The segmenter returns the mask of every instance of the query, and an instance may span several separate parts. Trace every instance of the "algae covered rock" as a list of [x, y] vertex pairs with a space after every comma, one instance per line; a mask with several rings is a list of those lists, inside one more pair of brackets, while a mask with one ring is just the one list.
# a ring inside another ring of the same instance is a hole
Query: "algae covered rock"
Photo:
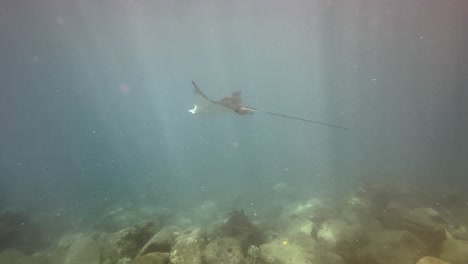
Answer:
[[81, 233], [77, 234], [66, 233], [60, 238], [56, 247], [56, 248], [51, 251], [48, 256], [49, 263], [47, 264], [63, 264], [66, 257], [69, 249], [72, 244], [74, 243], [76, 235], [77, 236], [85, 236]]
[[392, 202], [385, 209], [383, 215], [383, 222], [386, 227], [393, 229], [405, 230], [415, 235], [423, 241], [433, 250], [438, 249], [440, 245], [446, 236], [444, 228], [438, 223], [432, 219], [430, 215], [426, 214], [424, 210], [410, 209], [407, 208], [401, 204]]
[[220, 263], [229, 264], [239, 264], [244, 263], [245, 259], [243, 255], [241, 250], [241, 246], [238, 240], [231, 238], [217, 238], [209, 243], [206, 247], [204, 251], [203, 256], [204, 263], [209, 264], [216, 264]]
[[295, 244], [303, 248], [303, 255], [307, 258], [310, 263], [325, 264], [344, 264], [345, 262], [341, 256], [331, 251], [329, 251], [325, 248], [313, 238], [311, 236], [301, 233], [300, 233], [295, 236], [291, 238], [288, 242]]
[[260, 245], [260, 254], [259, 258], [266, 264], [310, 264], [310, 262], [304, 255], [303, 248], [284, 239], [278, 239], [266, 244]]
[[442, 251], [440, 255], [441, 259], [451, 263], [454, 264], [464, 264], [468, 263], [468, 241], [452, 239], [448, 239], [443, 242], [442, 247]]
[[296, 237], [291, 239], [278, 239], [266, 244], [260, 246], [260, 250], [259, 257], [262, 262], [269, 264], [303, 264], [301, 263], [310, 264], [344, 264], [343, 259], [339, 256], [320, 247], [317, 242], [310, 237], [302, 234], [300, 234]]
[[364, 247], [358, 254], [361, 260], [355, 262], [362, 263], [391, 264], [399, 263], [397, 264], [414, 264], [421, 258], [429, 253], [429, 252], [425, 244], [414, 235], [406, 231], [384, 231], [371, 235], [369, 244]]
[[195, 230], [188, 231], [176, 238], [175, 244], [173, 248], [170, 253], [169, 259], [171, 264], [184, 264], [188, 263], [193, 264], [202, 264], [202, 257], [201, 246], [205, 243], [201, 233], [200, 229], [193, 229]]
[[76, 236], [75, 235], [74, 240], [68, 249], [63, 264], [79, 264], [83, 263], [92, 264], [100, 264], [100, 257], [102, 245], [100, 241], [91, 235], [80, 234]]
[[151, 252], [164, 252], [169, 253], [174, 245], [176, 238], [180, 232], [179, 228], [175, 227], [166, 228], [161, 230], [152, 237], [143, 247], [137, 256], [141, 256]]
[[135, 258], [141, 250], [141, 249], [156, 232], [155, 226], [153, 222], [149, 221], [145, 221], [141, 223], [129, 228], [127, 228], [115, 233], [103, 235], [104, 239], [104, 245], [101, 251], [101, 256], [104, 261], [108, 260], [111, 263], [115, 263], [120, 260], [124, 261], [123, 260], [127, 259], [131, 260]]
[[310, 236], [311, 235], [313, 231], [315, 226], [313, 222], [301, 216], [293, 214], [285, 217], [284, 218], [281, 222], [282, 222], [282, 230], [283, 228], [282, 234], [287, 237], [291, 237], [297, 234], [302, 233]]
[[158, 259], [159, 263], [164, 263], [168, 262], [168, 252], [165, 254], [151, 254], [153, 255], [143, 254], [145, 258], [135, 258], [143, 247], [155, 233], [156, 228], [154, 223], [150, 221], [145, 221], [134, 226], [112, 233], [72, 234], [64, 235], [60, 241], [56, 249], [52, 253], [49, 258], [51, 264], [80, 264], [84, 263], [89, 264], [130, 264], [133, 259], [137, 263], [144, 263]]
[[140, 250], [153, 235], [154, 233], [154, 222], [145, 222], [141, 224], [136, 225], [129, 229], [124, 232], [122, 237], [116, 242], [119, 247], [119, 252], [120, 256], [125, 257], [134, 258], [138, 254]]
[[452, 264], [447, 262], [446, 262], [442, 260], [432, 257], [429, 256], [425, 256], [416, 263], [417, 264]]
[[169, 253], [153, 252], [154, 253], [149, 253], [142, 256], [139, 256], [134, 259], [131, 263], [132, 264], [168, 264], [169, 262]]
[[354, 249], [359, 243], [362, 239], [364, 235], [363, 232], [362, 227], [356, 225], [352, 225], [342, 220], [327, 220], [321, 226], [317, 233], [317, 240], [331, 250], [336, 251], [345, 251]]
[[303, 218], [311, 221], [317, 224], [320, 224], [327, 219], [331, 218], [335, 213], [332, 208], [323, 201], [322, 199], [313, 198], [304, 203], [298, 205], [291, 213], [295, 215], [301, 216]]

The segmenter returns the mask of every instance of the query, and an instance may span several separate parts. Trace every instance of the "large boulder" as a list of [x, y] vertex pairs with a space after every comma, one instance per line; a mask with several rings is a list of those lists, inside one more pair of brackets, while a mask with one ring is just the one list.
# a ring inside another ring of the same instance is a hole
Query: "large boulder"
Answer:
[[381, 222], [377, 220], [382, 212], [383, 208], [378, 208], [381, 204], [376, 201], [371, 200], [370, 197], [359, 195], [355, 193], [350, 196], [340, 208], [340, 216], [335, 218], [343, 220], [349, 224], [349, 225], [365, 227], [366, 232], [378, 230], [382, 228]]
[[452, 239], [448, 239], [443, 242], [442, 247], [442, 251], [440, 255], [441, 259], [451, 263], [454, 264], [464, 264], [468, 263], [468, 241]]
[[292, 215], [287, 215], [283, 216], [277, 225], [281, 230], [281, 235], [285, 237], [291, 237], [296, 235], [300, 233], [302, 233], [311, 236], [316, 226], [313, 222], [302, 216], [294, 214], [290, 214]]
[[169, 253], [174, 245], [176, 237], [179, 235], [180, 231], [178, 227], [173, 226], [168, 228], [163, 229], [158, 232], [143, 246], [138, 255], [141, 256], [151, 252], [162, 252]]
[[406, 231], [390, 231], [386, 230], [370, 235], [370, 242], [357, 253], [354, 262], [359, 263], [391, 264], [413, 264], [421, 258], [429, 253], [428, 249], [424, 243], [414, 235]]
[[327, 264], [344, 264], [343, 258], [339, 255], [329, 250], [319, 243], [313, 238], [309, 235], [304, 234], [300, 233], [293, 237], [288, 241], [303, 248], [303, 252], [310, 263]]
[[100, 264], [100, 257], [102, 244], [100, 240], [95, 237], [91, 235], [85, 234], [79, 234], [74, 237], [74, 240], [68, 249], [63, 264], [80, 264], [84, 263], [91, 264]]
[[149, 253], [142, 256], [139, 256], [134, 259], [131, 263], [132, 264], [169, 264], [169, 253], [153, 252], [154, 253]]
[[82, 233], [76, 234], [67, 233], [62, 235], [54, 249], [48, 253], [48, 264], [63, 264], [66, 257], [69, 249], [74, 242], [75, 241], [75, 237], [79, 237], [86, 236]]
[[204, 263], [209, 264], [217, 264], [221, 263], [226, 264], [239, 264], [244, 263], [245, 259], [242, 253], [241, 246], [238, 240], [231, 238], [217, 238], [209, 243], [206, 247], [203, 253], [203, 257]]
[[202, 236], [200, 229], [195, 229], [186, 232], [183, 234], [177, 237], [174, 245], [170, 253], [169, 259], [171, 264], [188, 264], [186, 263], [195, 264], [202, 264], [202, 256], [201, 247], [205, 242]]
[[452, 264], [447, 262], [446, 262], [442, 260], [429, 256], [426, 256], [422, 258], [415, 264]]
[[442, 242], [446, 236], [445, 230], [442, 225], [435, 221], [427, 212], [427, 210], [410, 209], [401, 204], [392, 202], [384, 210], [382, 218], [384, 225], [388, 228], [401, 230], [405, 230], [415, 235], [427, 244], [432, 251], [435, 251], [439, 249]]
[[298, 245], [290, 243], [288, 240], [282, 240], [278, 239], [266, 244], [260, 245], [260, 254], [259, 256], [262, 261], [267, 264], [310, 264], [310, 262], [305, 256], [303, 252], [303, 248]]
[[261, 245], [259, 255], [260, 260], [267, 264], [340, 264], [344, 264], [343, 259], [339, 256], [322, 248], [312, 237], [302, 234], [298, 234], [297, 236], [291, 239], [278, 239], [266, 244]]
[[317, 237], [318, 241], [325, 245], [329, 249], [336, 252], [342, 252], [353, 251], [360, 243], [364, 236], [363, 228], [355, 224], [351, 225], [344, 221], [340, 220], [327, 220], [321, 226], [317, 233]]
[[290, 214], [299, 216], [303, 218], [311, 221], [318, 225], [327, 219], [331, 218], [336, 214], [332, 208], [324, 200], [313, 198], [304, 203], [299, 204]]
[[103, 246], [101, 253], [102, 259], [111, 263], [115, 263], [119, 260], [132, 260], [139, 254], [142, 248], [156, 232], [157, 228], [153, 222], [149, 221], [144, 221], [144, 222], [111, 234], [101, 234], [103, 241], [104, 239]]

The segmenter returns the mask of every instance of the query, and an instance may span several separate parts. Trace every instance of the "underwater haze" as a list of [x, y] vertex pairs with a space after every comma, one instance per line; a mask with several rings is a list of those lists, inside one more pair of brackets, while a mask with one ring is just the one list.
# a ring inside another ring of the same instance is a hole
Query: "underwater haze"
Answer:
[[[20, 0], [0, 1], [0, 209], [21, 208], [33, 219], [61, 224], [44, 224], [41, 229], [58, 237], [72, 230], [94, 230], [103, 215], [118, 208], [149, 207], [167, 211], [180, 226], [209, 222], [202, 213], [227, 216], [230, 211], [243, 209], [252, 220], [270, 217], [288, 204], [317, 197], [341, 199], [361, 186], [394, 186], [401, 190], [416, 190], [424, 196], [436, 199], [452, 193], [464, 206], [457, 209], [467, 211], [468, 165], [468, 3], [463, 0], [377, 0], [373, 1], [295, 0], [214, 1], [166, 0]], [[343, 126], [346, 130], [260, 113], [241, 115], [234, 113], [190, 114], [194, 95], [192, 80], [212, 99], [217, 100], [241, 90], [243, 103], [261, 110]]]

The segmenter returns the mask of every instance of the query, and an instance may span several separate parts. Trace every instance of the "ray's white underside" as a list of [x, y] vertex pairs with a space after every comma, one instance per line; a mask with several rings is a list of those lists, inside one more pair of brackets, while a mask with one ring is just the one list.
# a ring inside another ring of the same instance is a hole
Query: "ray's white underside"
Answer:
[[188, 111], [193, 114], [208, 113], [230, 112], [233, 110], [220, 104], [210, 100], [196, 93], [194, 99], [193, 104], [193, 108], [189, 110]]

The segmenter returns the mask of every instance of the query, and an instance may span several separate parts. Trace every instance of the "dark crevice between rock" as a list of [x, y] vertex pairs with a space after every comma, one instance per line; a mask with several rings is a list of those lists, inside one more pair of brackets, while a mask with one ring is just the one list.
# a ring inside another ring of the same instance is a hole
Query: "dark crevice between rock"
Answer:
[[248, 248], [252, 245], [260, 246], [265, 240], [263, 232], [260, 229], [253, 225], [245, 214], [244, 210], [235, 210], [230, 213], [228, 217], [222, 225], [221, 230], [222, 235], [226, 237], [231, 237], [239, 240], [243, 254], [246, 255]]

